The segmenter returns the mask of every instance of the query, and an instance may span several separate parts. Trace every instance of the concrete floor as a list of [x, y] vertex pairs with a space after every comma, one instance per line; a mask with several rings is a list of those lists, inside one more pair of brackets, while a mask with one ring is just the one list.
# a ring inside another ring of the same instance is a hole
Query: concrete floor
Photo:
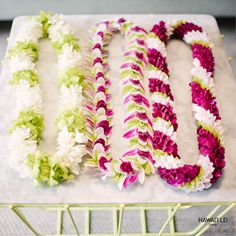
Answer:
[[[235, 23], [234, 19], [217, 19], [222, 34], [224, 34], [224, 43], [228, 56], [232, 58], [232, 67], [235, 78], [236, 76], [236, 44]], [[203, 217], [208, 214], [211, 208], [199, 208], [193, 207], [192, 209], [177, 212], [176, 217], [176, 226], [178, 231], [185, 231], [193, 229], [198, 223], [198, 217]], [[0, 211], [0, 235], [10, 236], [11, 235], [31, 235], [25, 227], [22, 227], [20, 222], [16, 219], [12, 221], [12, 219], [7, 211]], [[220, 223], [216, 226], [210, 228], [207, 232], [202, 235], [207, 236], [232, 236], [236, 235], [236, 207], [226, 215], [228, 218], [228, 223]], [[91, 228], [92, 232], [103, 233], [106, 228], [109, 232], [109, 222], [111, 219], [110, 213], [102, 212], [94, 212], [91, 216], [93, 221]], [[166, 216], [165, 212], [151, 211], [147, 212], [148, 220], [147, 224], [149, 232], [157, 232], [164, 220]], [[128, 212], [125, 216], [125, 223], [123, 227], [123, 232], [138, 232], [140, 227], [139, 216], [137, 212]], [[5, 54], [7, 43], [7, 38], [10, 32], [11, 22], [0, 22], [0, 61], [2, 61]], [[38, 223], [41, 230], [45, 229], [48, 233], [48, 229], [52, 227], [52, 218], [42, 217], [40, 222], [39, 212], [24, 212], [33, 220]], [[68, 226], [64, 228], [65, 233], [70, 233], [72, 228]], [[68, 220], [65, 216], [65, 221]], [[0, 66], [0, 72], [1, 70], [1, 64]]]

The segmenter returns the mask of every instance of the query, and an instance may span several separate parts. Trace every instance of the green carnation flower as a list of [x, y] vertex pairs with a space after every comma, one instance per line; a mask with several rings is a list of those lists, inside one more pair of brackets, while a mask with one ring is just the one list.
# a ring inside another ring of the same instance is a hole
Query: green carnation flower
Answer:
[[9, 50], [8, 54], [8, 58], [10, 58], [21, 53], [25, 53], [29, 55], [34, 63], [37, 60], [38, 56], [38, 45], [30, 41], [31, 42], [27, 42], [17, 41], [14, 47], [10, 49]]
[[49, 156], [40, 151], [37, 151], [36, 154], [29, 154], [28, 157], [28, 164], [32, 169], [32, 175], [36, 182], [37, 183], [42, 182], [46, 183], [49, 181], [50, 177], [51, 168], [49, 160]]
[[59, 78], [59, 84], [60, 86], [63, 85], [67, 87], [78, 85], [82, 86], [84, 88], [86, 87], [84, 79], [84, 75], [78, 67], [74, 67], [69, 69], [64, 72], [63, 73]]
[[76, 132], [76, 128], [79, 132], [84, 132], [85, 130], [85, 117], [82, 111], [77, 108], [72, 110], [70, 109], [69, 109], [60, 113], [59, 114], [56, 120], [57, 126], [59, 130], [61, 130], [66, 126], [69, 132], [71, 132], [75, 133]]
[[57, 185], [61, 182], [63, 182], [67, 180], [71, 180], [74, 179], [74, 175], [70, 173], [69, 169], [65, 167], [59, 163], [57, 163], [52, 167], [49, 183], [48, 181], [49, 186], [53, 186]]
[[56, 51], [57, 54], [60, 54], [62, 50], [62, 48], [64, 44], [68, 44], [72, 46], [73, 48], [73, 50], [79, 51], [80, 49], [78, 43], [78, 39], [74, 37], [74, 35], [70, 33], [70, 34], [63, 35], [63, 39], [59, 41], [53, 43], [53, 46]]
[[30, 110], [31, 111], [21, 112], [20, 111], [19, 115], [17, 119], [13, 124], [13, 126], [10, 130], [10, 132], [14, 131], [16, 128], [24, 126], [30, 129], [30, 139], [35, 140], [38, 142], [40, 141], [42, 133], [43, 125], [43, 119], [42, 115]]
[[38, 17], [37, 18], [38, 21], [41, 22], [42, 26], [43, 33], [43, 37], [48, 37], [48, 30], [51, 25], [49, 22], [50, 17], [51, 19], [52, 13], [50, 12], [41, 11]]
[[11, 85], [16, 85], [20, 83], [20, 80], [24, 80], [28, 81], [31, 87], [36, 85], [39, 84], [39, 78], [36, 72], [32, 70], [21, 70], [19, 71], [18, 71], [14, 73], [13, 72], [13, 77], [11, 81], [10, 82]]

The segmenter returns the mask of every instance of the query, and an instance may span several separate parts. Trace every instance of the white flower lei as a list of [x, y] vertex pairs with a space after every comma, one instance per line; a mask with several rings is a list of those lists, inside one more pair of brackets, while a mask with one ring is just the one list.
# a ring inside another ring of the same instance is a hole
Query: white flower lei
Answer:
[[[66, 21], [62, 15], [55, 15], [42, 12], [39, 16], [29, 18], [20, 29], [13, 47], [8, 50], [8, 64], [11, 72], [12, 78], [10, 82], [14, 87], [16, 94], [16, 106], [17, 118], [14, 122], [10, 132], [10, 155], [9, 159], [12, 167], [20, 172], [20, 177], [33, 177], [36, 184], [43, 182], [51, 186], [57, 185], [60, 182], [74, 178], [74, 176], [79, 174], [79, 164], [86, 152], [85, 145], [87, 138], [85, 135], [85, 113], [80, 109], [84, 104], [83, 97], [84, 83], [83, 79], [84, 77], [80, 70], [81, 55], [76, 37], [70, 24]], [[43, 127], [43, 100], [39, 83], [40, 83], [35, 66], [37, 61], [39, 40], [46, 35], [52, 42], [58, 57], [58, 64], [60, 92], [60, 103], [59, 113], [56, 120], [59, 132], [58, 132], [56, 153], [52, 155], [46, 154], [38, 150], [38, 144], [41, 139], [41, 134]]]

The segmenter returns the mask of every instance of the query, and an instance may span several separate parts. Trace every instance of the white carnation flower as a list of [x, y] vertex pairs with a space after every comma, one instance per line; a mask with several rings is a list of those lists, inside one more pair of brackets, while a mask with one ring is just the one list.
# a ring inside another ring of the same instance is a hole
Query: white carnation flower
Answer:
[[66, 43], [62, 47], [62, 52], [58, 57], [58, 67], [59, 71], [63, 71], [72, 67], [78, 67], [80, 65], [81, 57], [81, 53], [73, 50], [73, 46]]
[[210, 111], [203, 108], [204, 107], [199, 106], [196, 104], [192, 104], [193, 114], [194, 112], [194, 118], [198, 121], [205, 123], [208, 125], [212, 125], [216, 122], [216, 118]]
[[166, 47], [164, 43], [159, 39], [157, 37], [153, 38], [155, 37], [149, 37], [147, 40], [147, 47], [150, 48], [154, 48], [161, 53], [162, 56], [165, 57], [167, 56], [166, 51]]
[[184, 166], [184, 162], [180, 159], [176, 158], [172, 155], [166, 154], [167, 155], [154, 156], [155, 160], [155, 165], [156, 167], [160, 167], [168, 169], [183, 167]]
[[207, 32], [203, 32], [192, 30], [194, 31], [190, 31], [185, 34], [183, 38], [184, 41], [189, 44], [194, 44], [196, 42], [200, 41], [209, 45], [212, 46], [212, 44], [211, 44], [209, 39], [206, 33]]
[[31, 154], [35, 154], [37, 149], [37, 142], [33, 140], [29, 140], [30, 134], [30, 129], [25, 127], [19, 127], [21, 128], [16, 128], [13, 132], [10, 137], [10, 142], [9, 147], [10, 151], [9, 162], [12, 168], [13, 168], [20, 171], [22, 177], [27, 177], [31, 175], [30, 168], [28, 168], [26, 164], [28, 160], [28, 155]]
[[37, 43], [39, 39], [43, 36], [43, 32], [41, 23], [34, 18], [31, 19], [25, 22], [19, 30], [18, 34], [17, 35], [17, 40], [26, 42], [31, 41], [35, 43]]
[[21, 53], [16, 55], [15, 55], [8, 60], [9, 70], [10, 68], [11, 73], [13, 73], [22, 70], [33, 70], [35, 66], [35, 65], [34, 61], [33, 63], [31, 57], [26, 53]]
[[163, 105], [167, 105], [170, 104], [168, 105], [173, 106], [173, 101], [169, 98], [171, 97], [164, 96], [159, 93], [152, 93], [151, 96], [151, 102], [154, 103], [159, 103]]
[[[210, 88], [210, 89], [213, 88], [214, 84], [213, 79], [211, 76], [212, 74], [211, 72], [207, 72], [206, 69], [201, 66], [197, 63], [197, 67], [196, 64], [191, 71], [191, 74], [192, 76], [197, 78], [200, 79], [203, 85]], [[197, 60], [199, 59], [195, 59], [193, 60]]]
[[170, 139], [172, 139], [175, 143], [176, 141], [176, 132], [175, 132], [173, 127], [171, 123], [161, 118], [158, 118], [153, 124], [153, 129], [156, 131], [162, 132], [164, 134], [170, 137]]
[[70, 86], [69, 88], [65, 86], [61, 86], [60, 89], [61, 94], [60, 95], [60, 109], [62, 110], [69, 109], [73, 109], [79, 107], [83, 104], [83, 100], [82, 87], [78, 85], [74, 86]]
[[154, 70], [149, 70], [147, 73], [147, 77], [150, 78], [156, 78], [162, 81], [167, 84], [169, 84], [169, 79], [168, 75], [164, 72], [160, 70], [156, 69]]
[[71, 25], [67, 23], [62, 15], [55, 14], [50, 18], [49, 23], [51, 23], [51, 25], [48, 30], [49, 34], [49, 38], [53, 41], [51, 42], [58, 42], [56, 41], [62, 42], [64, 35], [71, 34], [73, 34], [73, 31]]
[[17, 99], [16, 102], [17, 110], [18, 112], [24, 110], [33, 110], [39, 113], [42, 113], [42, 95], [40, 87], [38, 85], [31, 87], [27, 80], [20, 80], [20, 82], [19, 84], [15, 86], [16, 95]]
[[84, 133], [80, 133], [77, 129], [76, 132], [75, 139], [76, 143], [82, 144], [80, 143], [86, 143], [87, 142], [87, 138]]

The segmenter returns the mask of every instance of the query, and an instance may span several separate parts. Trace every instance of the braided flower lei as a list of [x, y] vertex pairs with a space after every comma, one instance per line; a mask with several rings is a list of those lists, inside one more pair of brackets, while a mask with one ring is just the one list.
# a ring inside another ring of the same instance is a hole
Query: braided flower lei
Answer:
[[[79, 175], [79, 165], [86, 150], [84, 144], [87, 140], [85, 134], [86, 128], [85, 115], [82, 109], [83, 103], [83, 91], [85, 87], [84, 77], [80, 69], [81, 56], [78, 41], [71, 27], [61, 15], [54, 15], [42, 12], [39, 16], [30, 18], [20, 29], [13, 47], [8, 50], [8, 62], [12, 77], [10, 84], [14, 86], [16, 97], [16, 118], [10, 131], [11, 135], [10, 148], [11, 153], [10, 158], [11, 166], [19, 171], [22, 177], [33, 177], [35, 185], [41, 182], [52, 186], [56, 185], [63, 181], [73, 179], [75, 175]], [[43, 113], [42, 109], [43, 101], [40, 86], [40, 79], [36, 70], [36, 63], [38, 58], [39, 40], [44, 37], [49, 37], [52, 42], [58, 58], [58, 82], [60, 90], [60, 106], [56, 121], [58, 129], [57, 146], [56, 154], [50, 155], [38, 150], [38, 144], [42, 138], [43, 124]]]
[[[152, 123], [148, 114], [149, 106], [149, 102], [146, 97], [145, 90], [143, 85], [144, 75], [143, 71], [147, 63], [146, 46], [145, 41], [148, 33], [143, 29], [135, 25], [131, 22], [126, 22], [123, 18], [118, 21], [112, 21], [102, 22], [97, 25], [92, 42], [92, 51], [93, 75], [96, 82], [95, 95], [96, 101], [94, 106], [94, 110], [90, 108], [91, 113], [94, 114], [89, 122], [93, 127], [93, 131], [90, 136], [90, 143], [92, 147], [90, 160], [88, 160], [87, 165], [98, 168], [104, 174], [103, 179], [109, 177], [118, 182], [119, 188], [127, 187], [128, 185], [137, 181], [144, 183], [145, 174], [155, 173], [154, 164], [152, 157], [152, 144], [151, 140], [152, 136]], [[111, 146], [109, 139], [112, 129], [112, 117], [113, 113], [111, 107], [111, 95], [109, 90], [110, 82], [107, 75], [108, 70], [107, 53], [107, 47], [113, 35], [116, 31], [120, 31], [124, 36], [127, 43], [127, 50], [124, 55], [124, 62], [121, 67], [120, 72], [121, 86], [124, 96], [123, 103], [129, 115], [124, 120], [127, 131], [122, 137], [128, 139], [129, 147], [129, 151], [125, 153], [120, 157], [115, 158], [111, 156], [110, 150]]]
[[[164, 22], [160, 22], [154, 26], [148, 36], [148, 71], [149, 87], [151, 95], [154, 134], [153, 137], [153, 146], [154, 150], [155, 164], [161, 177], [169, 184], [181, 188], [188, 192], [202, 190], [210, 187], [222, 174], [222, 170], [225, 165], [224, 156], [224, 151], [222, 136], [223, 132], [220, 115], [218, 110], [213, 86], [214, 64], [214, 58], [211, 49], [212, 45], [206, 34], [201, 27], [189, 22], [180, 21], [175, 24], [171, 25]], [[177, 36], [192, 46], [193, 64], [193, 69], [191, 70], [192, 80], [190, 84], [192, 95], [192, 104], [193, 114], [197, 124], [198, 144], [200, 155], [197, 164], [193, 165], [186, 164], [180, 159], [176, 142], [176, 131], [178, 126], [174, 109], [174, 100], [170, 89], [169, 80], [169, 73], [166, 61], [166, 45], [168, 40], [172, 34]]]

